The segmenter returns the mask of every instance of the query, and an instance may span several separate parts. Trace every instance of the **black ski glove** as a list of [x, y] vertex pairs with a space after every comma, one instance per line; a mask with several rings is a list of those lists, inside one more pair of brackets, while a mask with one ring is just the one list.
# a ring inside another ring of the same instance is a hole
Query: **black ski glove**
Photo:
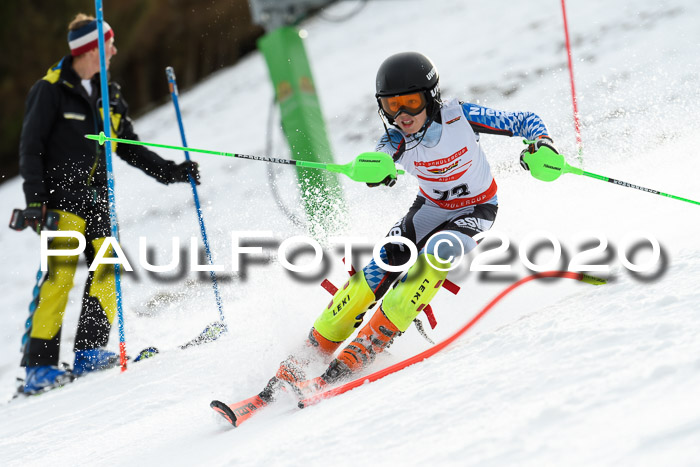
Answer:
[[179, 164], [171, 166], [170, 173], [171, 183], [176, 182], [189, 182], [189, 178], [188, 175], [191, 175], [196, 185], [200, 185], [200, 176], [198, 168], [198, 163], [194, 161], [185, 161]]
[[389, 175], [387, 175], [382, 181], [374, 183], [370, 183], [368, 182], [366, 183], [368, 187], [376, 187], [382, 185], [388, 186], [389, 187], [393, 187], [396, 183], [396, 178], [393, 178]]
[[37, 202], [28, 204], [27, 208], [23, 211], [25, 222], [25, 224], [38, 233], [43, 229], [46, 223], [47, 207], [45, 203]]
[[520, 153], [520, 164], [523, 169], [529, 171], [529, 167], [524, 160], [524, 156], [528, 154], [533, 154], [537, 152], [541, 147], [547, 147], [553, 151], [558, 154], [558, 152], [554, 146], [552, 139], [547, 136], [540, 136], [534, 141], [530, 142], [526, 148]]

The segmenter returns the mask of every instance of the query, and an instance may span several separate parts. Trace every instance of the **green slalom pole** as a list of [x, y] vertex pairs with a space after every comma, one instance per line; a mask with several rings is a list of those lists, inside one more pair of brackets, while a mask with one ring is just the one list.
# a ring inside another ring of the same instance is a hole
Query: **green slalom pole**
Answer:
[[[636, 189], [650, 193], [698, 205], [700, 205], [700, 202], [673, 195], [626, 182], [592, 173], [570, 165], [566, 162], [564, 156], [555, 152], [547, 147], [541, 147], [536, 153], [526, 154], [524, 158], [525, 163], [528, 165], [530, 172], [536, 179], [548, 182], [555, 180], [564, 173], [568, 173], [585, 176], [612, 183], [621, 186]], [[526, 145], [532, 142], [525, 141]]]
[[375, 183], [382, 182], [387, 176], [396, 179], [397, 175], [404, 174], [404, 170], [397, 170], [393, 160], [388, 154], [379, 152], [365, 152], [356, 157], [354, 161], [346, 164], [335, 164], [257, 156], [185, 147], [108, 137], [101, 131], [99, 135], [87, 134], [85, 138], [97, 141], [101, 146], [107, 141], [119, 143], [194, 152], [268, 162], [281, 164], [294, 165], [298, 167], [313, 168], [343, 174], [356, 182]]

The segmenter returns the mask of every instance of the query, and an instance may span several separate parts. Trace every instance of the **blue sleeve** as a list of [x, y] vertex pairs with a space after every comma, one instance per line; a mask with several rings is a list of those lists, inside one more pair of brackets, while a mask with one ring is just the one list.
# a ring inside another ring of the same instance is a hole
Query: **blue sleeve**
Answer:
[[481, 133], [511, 136], [517, 136], [532, 140], [540, 136], [548, 136], [548, 132], [544, 123], [539, 116], [531, 112], [506, 112], [500, 111], [470, 103], [461, 103], [464, 114], [475, 132]]
[[383, 152], [391, 156], [395, 162], [398, 162], [405, 150], [405, 140], [402, 134], [397, 130], [391, 127], [382, 137], [377, 144], [375, 148], [375, 152]]

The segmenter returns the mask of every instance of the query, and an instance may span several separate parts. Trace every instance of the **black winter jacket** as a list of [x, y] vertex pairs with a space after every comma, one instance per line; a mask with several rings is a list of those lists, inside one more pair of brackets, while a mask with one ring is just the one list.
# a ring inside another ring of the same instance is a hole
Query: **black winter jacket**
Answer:
[[[107, 212], [107, 177], [104, 147], [84, 137], [85, 134], [96, 134], [102, 131], [101, 106], [99, 73], [92, 78], [92, 96], [88, 95], [72, 65], [72, 56], [66, 56], [49, 70], [45, 76], [34, 84], [27, 98], [20, 143], [20, 173], [24, 180], [23, 188], [27, 204], [37, 202], [48, 203], [48, 207], [72, 212], [84, 218]], [[136, 167], [165, 184], [172, 183], [174, 162], [163, 159], [143, 146], [119, 145], [115, 153], [131, 165]], [[112, 134], [125, 139], [138, 139], [128, 115], [128, 106], [117, 83], [112, 82], [109, 86], [112, 129]]]

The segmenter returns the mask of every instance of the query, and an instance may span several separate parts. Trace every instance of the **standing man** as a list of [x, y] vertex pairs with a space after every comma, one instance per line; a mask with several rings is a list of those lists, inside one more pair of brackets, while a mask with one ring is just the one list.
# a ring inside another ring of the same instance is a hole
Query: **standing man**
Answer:
[[[59, 214], [58, 230], [80, 231], [87, 239], [85, 255], [89, 266], [111, 231], [107, 189], [107, 176], [104, 149], [95, 142], [84, 138], [84, 134], [96, 134], [103, 130], [97, 22], [94, 17], [79, 13], [69, 24], [68, 41], [71, 53], [50, 68], [45, 76], [34, 84], [28, 95], [20, 142], [20, 173], [24, 180], [23, 188], [27, 204], [26, 214], [32, 228], [38, 232], [44, 227], [48, 209]], [[78, 260], [77, 256], [49, 256], [48, 270], [32, 305], [31, 326], [21, 365], [27, 369], [24, 392], [30, 394], [64, 384], [75, 376], [115, 366], [119, 356], [104, 349], [116, 312], [114, 265], [99, 265], [87, 278], [75, 342], [75, 358], [72, 374], [58, 367], [61, 327]], [[163, 159], [143, 146], [124, 145], [116, 147], [116, 153], [128, 163], [164, 184], [189, 181], [190, 175], [199, 184], [198, 166], [195, 162], [176, 163]], [[120, 138], [137, 139], [120, 86], [112, 81], [109, 85], [111, 130]], [[117, 52], [112, 28], [105, 21], [103, 25], [106, 67]], [[50, 244], [50, 249], [69, 249], [77, 247], [77, 239], [56, 237]]]

